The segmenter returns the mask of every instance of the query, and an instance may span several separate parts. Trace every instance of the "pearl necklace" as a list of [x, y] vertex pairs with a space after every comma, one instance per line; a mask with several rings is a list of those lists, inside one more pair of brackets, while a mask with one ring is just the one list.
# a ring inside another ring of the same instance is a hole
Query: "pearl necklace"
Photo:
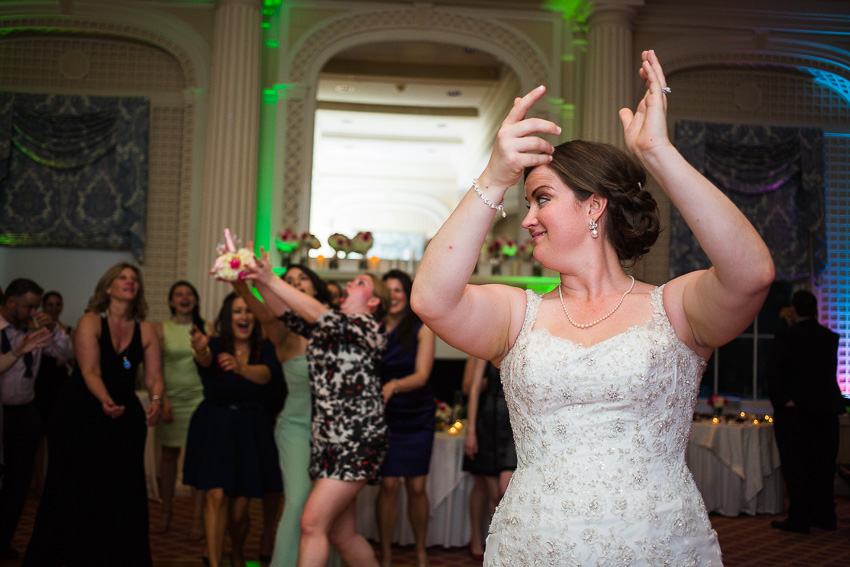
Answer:
[[578, 329], [587, 329], [605, 320], [615, 313], [621, 305], [626, 297], [632, 290], [635, 284], [635, 280], [633, 276], [629, 276], [631, 279], [631, 284], [627, 291], [622, 296], [616, 306], [609, 312], [605, 315], [590, 323], [586, 324], [581, 324], [577, 323], [573, 320], [568, 312], [563, 299], [561, 289], [562, 284], [559, 283], [558, 289], [560, 301], [564, 312], [569, 322]]

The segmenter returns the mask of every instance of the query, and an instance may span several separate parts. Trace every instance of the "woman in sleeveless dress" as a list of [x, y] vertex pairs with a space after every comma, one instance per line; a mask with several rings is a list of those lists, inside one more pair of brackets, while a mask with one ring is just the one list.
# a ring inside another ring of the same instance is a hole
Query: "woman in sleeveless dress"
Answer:
[[[244, 281], [233, 282], [234, 289], [246, 302], [265, 331], [269, 339], [275, 346], [278, 360], [282, 363], [287, 392], [285, 403], [275, 422], [274, 434], [283, 478], [284, 507], [277, 526], [271, 558], [264, 557], [268, 552], [263, 550], [263, 538], [261, 538], [261, 562], [270, 562], [272, 567], [295, 567], [299, 548], [301, 514], [311, 489], [311, 480], [308, 472], [310, 459], [311, 407], [310, 379], [306, 355], [307, 339], [288, 330], [281, 320], [275, 317], [264, 303], [259, 301]], [[290, 265], [283, 277], [289, 285], [326, 305], [330, 304], [330, 295], [326, 285], [312, 270], [302, 265]]]
[[308, 338], [307, 353], [313, 403], [310, 474], [314, 482], [302, 515], [298, 562], [299, 567], [317, 567], [327, 565], [331, 543], [340, 553], [346, 564], [368, 567], [378, 566], [372, 546], [355, 529], [355, 498], [367, 482], [378, 477], [388, 441], [379, 371], [386, 340], [381, 319], [389, 304], [389, 295], [383, 282], [375, 276], [360, 274], [347, 283], [339, 311], [335, 311], [273, 275], [267, 252], [248, 273], [273, 313], [280, 316], [290, 330]]
[[474, 486], [472, 490], [480, 494], [470, 493], [469, 504], [471, 528], [469, 550], [475, 559], [483, 559], [482, 538], [483, 512], [486, 511], [488, 522], [505, 492], [517, 464], [517, 459], [507, 405], [498, 368], [488, 361], [470, 357], [467, 429], [464, 438], [464, 454], [463, 469], [476, 477], [475, 484], [483, 483], [484, 489]]
[[[172, 503], [175, 490], [179, 457], [186, 443], [189, 422], [193, 413], [203, 398], [203, 387], [194, 362], [191, 345], [191, 330], [195, 327], [205, 333], [209, 330], [205, 321], [201, 318], [197, 290], [191, 283], [182, 280], [174, 283], [169, 290], [168, 301], [171, 318], [156, 324], [154, 328], [161, 346], [165, 387], [162, 418], [156, 429], [156, 437], [161, 449], [160, 485], [162, 510], [157, 532], [165, 533], [169, 530], [172, 513]], [[193, 505], [192, 522], [189, 533], [189, 539], [196, 540], [203, 538], [202, 512], [203, 508], [203, 495], [200, 491], [192, 490]]]
[[[151, 565], [148, 525], [148, 507], [144, 468], [144, 450], [147, 426], [156, 424], [160, 416], [163, 386], [159, 345], [152, 324], [143, 321], [147, 310], [140, 270], [129, 263], [118, 263], [101, 277], [86, 312], [80, 319], [74, 338], [77, 365], [52, 411], [48, 434], [50, 454], [44, 493], [39, 505], [32, 537], [22, 564], [35, 567], [105, 567], [117, 565], [146, 567]], [[135, 378], [142, 362], [144, 366], [144, 382], [152, 402], [145, 410], [135, 393]]]
[[417, 565], [421, 567], [429, 565], [426, 547], [426, 541], [430, 510], [426, 485], [434, 439], [435, 413], [434, 391], [428, 382], [434, 362], [435, 336], [411, 309], [409, 303], [412, 281], [409, 275], [399, 270], [392, 270], [383, 276], [390, 293], [390, 307], [385, 319], [387, 335], [387, 349], [382, 361], [381, 380], [386, 408], [386, 419], [390, 434], [390, 443], [382, 468], [382, 480], [377, 502], [377, 510], [383, 567], [389, 567], [392, 562], [392, 545], [398, 513], [398, 491], [403, 477], [407, 496], [409, 520], [414, 533]]
[[212, 567], [220, 566], [226, 529], [231, 539], [231, 566], [245, 567], [243, 551], [249, 525], [245, 518], [251, 498], [261, 498], [267, 493], [282, 491], [281, 479], [270, 419], [263, 404], [267, 384], [273, 381], [283, 382], [282, 371], [273, 346], [268, 340], [263, 340], [260, 328], [244, 300], [232, 292], [224, 299], [215, 324], [216, 337], [212, 337], [193, 327], [191, 344], [196, 365], [204, 386], [204, 398], [192, 416], [188, 432], [183, 472], [185, 483], [205, 492], [204, 520], [208, 559]]
[[[545, 95], [543, 86], [516, 100], [500, 129], [488, 166], [426, 249], [414, 286], [413, 308], [448, 344], [499, 365], [515, 437], [518, 467], [490, 525], [484, 565], [721, 565], [720, 549], [684, 457], [701, 374], [712, 350], [736, 337], [756, 316], [772, 282], [774, 273], [770, 252], [744, 215], [712, 184], [688, 164], [667, 139], [666, 108], [671, 95], [654, 51], [643, 53], [640, 74], [648, 89], [635, 111], [620, 110], [626, 145], [680, 210], [714, 266], [710, 269], [686, 274], [658, 287], [635, 281], [622, 268], [649, 251], [660, 229], [655, 201], [645, 189], [646, 173], [627, 153], [606, 144], [574, 141], [554, 147], [536, 134], [560, 135], [555, 123], [525, 116], [533, 104]], [[560, 274], [559, 288], [544, 295], [500, 285], [466, 285], [494, 216], [507, 190], [522, 178], [529, 210], [522, 224], [532, 237], [535, 260]]]

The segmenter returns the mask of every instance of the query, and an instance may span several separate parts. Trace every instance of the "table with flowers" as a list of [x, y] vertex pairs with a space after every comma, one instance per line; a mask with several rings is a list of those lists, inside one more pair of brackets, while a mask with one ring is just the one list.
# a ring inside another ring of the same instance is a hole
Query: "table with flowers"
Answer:
[[[463, 428], [452, 433], [448, 430], [435, 432], [434, 444], [426, 489], [429, 495], [430, 515], [426, 546], [439, 545], [446, 547], [461, 547], [468, 544], [470, 536], [470, 526], [468, 510], [468, 499], [474, 477], [461, 470], [463, 458]], [[378, 539], [377, 523], [375, 516], [375, 502], [379, 489], [377, 485], [367, 485], [358, 496], [356, 504], [356, 520], [358, 532], [370, 539]], [[394, 542], [403, 545], [409, 545], [415, 542], [413, 533], [408, 520], [406, 492], [402, 486], [399, 492], [398, 520], [394, 536]]]
[[784, 510], [784, 488], [780, 467], [779, 454], [775, 441], [772, 421], [762, 416], [744, 415], [730, 417], [699, 418], [693, 422], [686, 457], [696, 484], [702, 495], [708, 511], [731, 517], [742, 514], [781, 514]]

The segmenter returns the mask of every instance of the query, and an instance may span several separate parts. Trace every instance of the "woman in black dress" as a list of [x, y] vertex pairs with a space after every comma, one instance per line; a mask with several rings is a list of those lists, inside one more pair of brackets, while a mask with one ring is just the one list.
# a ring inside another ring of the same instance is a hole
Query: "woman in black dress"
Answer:
[[[163, 387], [159, 344], [151, 324], [143, 321], [147, 311], [141, 274], [137, 267], [123, 262], [114, 266], [101, 277], [86, 312], [80, 320], [74, 338], [77, 365], [51, 413], [48, 436], [51, 449], [44, 494], [40, 503], [32, 536], [22, 565], [44, 567], [151, 566], [148, 530], [148, 509], [144, 467], [144, 450], [147, 426], [155, 424], [160, 416]], [[142, 361], [144, 365], [144, 382], [152, 401], [146, 410], [135, 395], [135, 379]]]
[[261, 327], [243, 299], [231, 292], [224, 300], [216, 323], [217, 337], [210, 337], [194, 327], [192, 331], [192, 349], [204, 387], [204, 399], [193, 414], [189, 427], [184, 462], [183, 483], [206, 491], [204, 517], [209, 564], [213, 567], [220, 565], [226, 527], [228, 527], [232, 545], [231, 566], [244, 566], [243, 548], [248, 528], [245, 518], [250, 498], [262, 498], [264, 494], [282, 491], [282, 481], [270, 418], [263, 404], [269, 383], [283, 383], [282, 371], [271, 342], [262, 339]]

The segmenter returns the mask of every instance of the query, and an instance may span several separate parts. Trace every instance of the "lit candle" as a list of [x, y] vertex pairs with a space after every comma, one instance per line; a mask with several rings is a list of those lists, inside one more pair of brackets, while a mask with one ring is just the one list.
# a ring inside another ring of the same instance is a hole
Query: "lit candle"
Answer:
[[322, 255], [318, 255], [316, 258], [316, 266], [318, 270], [325, 270], [327, 265], [327, 259]]
[[453, 425], [450, 429], [449, 427], [449, 432], [450, 434], [454, 434], [458, 431], [457, 430]]
[[719, 423], [719, 419], [718, 417], [714, 417], [712, 420], [713, 423], [715, 424]]
[[376, 256], [371, 256], [368, 260], [368, 267], [369, 271], [375, 272], [379, 271], [380, 258]]

